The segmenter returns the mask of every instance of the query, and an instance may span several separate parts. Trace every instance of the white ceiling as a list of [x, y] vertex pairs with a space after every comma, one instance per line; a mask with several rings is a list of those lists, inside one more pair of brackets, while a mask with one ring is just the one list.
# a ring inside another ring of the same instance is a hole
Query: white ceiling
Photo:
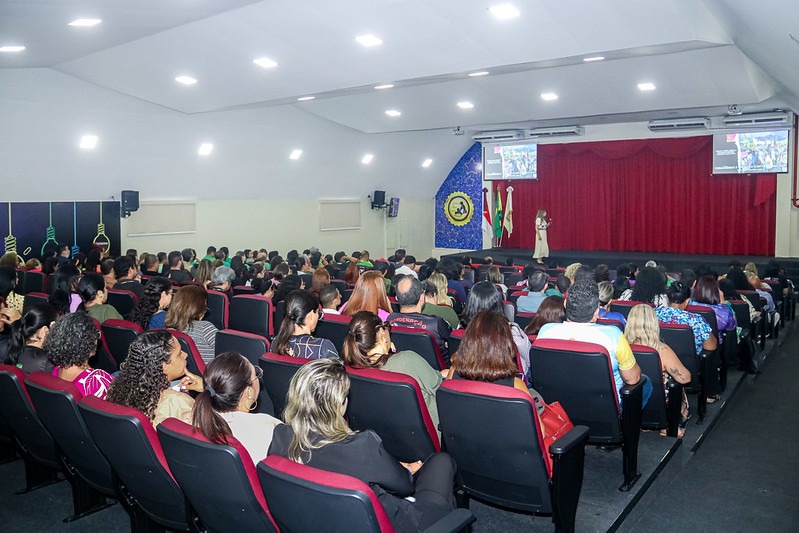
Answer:
[[[276, 139], [283, 130], [299, 140], [302, 128], [328, 131], [327, 143], [343, 139], [360, 147], [384, 142], [370, 134], [418, 134], [410, 145], [431, 143], [456, 125], [471, 131], [515, 125], [601, 124], [725, 112], [729, 104], [740, 104], [745, 112], [776, 109], [799, 110], [799, 12], [795, 0], [602, 0], [304, 0], [300, 1], [190, 0], [49, 0], [3, 0], [0, 4], [0, 45], [23, 44], [25, 52], [0, 55], [0, 110], [22, 122], [47, 109], [80, 123], [89, 108], [95, 116], [105, 110], [130, 132], [159, 123], [165, 131], [194, 131], [201, 122], [211, 135], [220, 122], [230, 131], [247, 121], [269, 131]], [[516, 19], [498, 22], [487, 12], [490, 5], [512, 2], [522, 14]], [[366, 49], [354, 41], [355, 36], [371, 32], [383, 39], [383, 45]], [[72, 28], [65, 24], [78, 17], [100, 17], [104, 22], [94, 28]], [[275, 69], [262, 69], [251, 62], [264, 55], [280, 63]], [[174, 77], [184, 74], [199, 79], [190, 88], [176, 83]], [[447, 153], [452, 163], [468, 144], [464, 141]], [[638, 82], [653, 82], [657, 90], [644, 93], [636, 88]], [[541, 92], [556, 92], [560, 98], [553, 102], [542, 102]], [[583, 63], [584, 56], [605, 55], [604, 62]], [[463, 110], [454, 105], [463, 99], [474, 103], [474, 109]], [[467, 77], [477, 69], [491, 72], [486, 77]], [[393, 89], [375, 91], [374, 85], [392, 83]], [[386, 109], [400, 110], [401, 117], [386, 117]], [[297, 102], [304, 95], [316, 95], [315, 101]], [[169, 159], [166, 154], [155, 154], [156, 161]]]

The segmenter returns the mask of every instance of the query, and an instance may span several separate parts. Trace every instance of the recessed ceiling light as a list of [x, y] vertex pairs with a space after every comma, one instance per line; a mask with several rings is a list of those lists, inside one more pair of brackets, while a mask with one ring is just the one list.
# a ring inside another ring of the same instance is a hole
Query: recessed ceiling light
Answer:
[[96, 147], [98, 140], [98, 135], [85, 135], [81, 137], [79, 147], [82, 149], [93, 149]]
[[394, 85], [392, 84], [381, 84], [383, 85], [378, 85], [374, 87], [374, 89], [379, 90], [389, 89], [394, 87]]
[[273, 68], [279, 65], [278, 63], [271, 59], [266, 57], [261, 58], [253, 59], [253, 63], [264, 68]]
[[397, 110], [393, 109], [390, 109], [385, 111], [385, 114], [391, 117], [397, 117], [401, 116], [401, 112]]
[[202, 143], [199, 148], [198, 150], [198, 154], [203, 156], [207, 156], [208, 155], [213, 151], [214, 145], [211, 143]]
[[423, 168], [427, 168], [430, 167], [433, 161], [431, 158], [428, 158], [423, 161], [422, 166]]
[[314, 100], [315, 98], [315, 96], [303, 96], [305, 97], [300, 97], [296, 100], [301, 101], [307, 101]]
[[457, 106], [462, 109], [472, 109], [475, 105], [470, 102], [466, 101], [462, 101], [457, 103]]
[[517, 17], [521, 14], [516, 7], [509, 3], [507, 4], [502, 4], [490, 7], [489, 10], [492, 15], [499, 20], [506, 20]]
[[383, 41], [379, 38], [371, 34], [367, 34], [359, 36], [354, 39], [362, 45], [366, 47], [371, 47], [381, 45]]
[[476, 71], [478, 72], [473, 72], [468, 74], [469, 77], [476, 77], [485, 76], [489, 74], [489, 71]]
[[361, 161], [361, 163], [365, 165], [371, 163], [371, 162], [373, 159], [373, 154], [367, 154], [365, 155], [364, 155]]
[[584, 63], [585, 62], [590, 62], [601, 61], [605, 59], [605, 57], [603, 56], [592, 56], [590, 57], [583, 58]]
[[637, 86], [639, 90], [644, 91], [651, 91], [656, 89], [654, 88], [656, 88], [654, 84], [650, 82], [645, 82], [643, 83], [639, 83]]
[[558, 95], [555, 93], [551, 92], [547, 92], [545, 93], [541, 93], [540, 96], [543, 100], [548, 101], [553, 101], [558, 99]]
[[187, 85], [193, 85], [197, 83], [197, 79], [184, 75], [182, 75], [175, 78], [175, 81], [182, 84]]
[[291, 153], [289, 157], [293, 160], [298, 160], [302, 154], [304, 152], [300, 149], [294, 149]]
[[69, 26], [78, 27], [92, 27], [101, 23], [103, 21], [100, 19], [84, 18], [80, 18], [68, 23]]
[[19, 52], [23, 51], [27, 48], [26, 47], [21, 45], [3, 45], [5, 46], [0, 46], [0, 52], [6, 52], [10, 53], [15, 52]]

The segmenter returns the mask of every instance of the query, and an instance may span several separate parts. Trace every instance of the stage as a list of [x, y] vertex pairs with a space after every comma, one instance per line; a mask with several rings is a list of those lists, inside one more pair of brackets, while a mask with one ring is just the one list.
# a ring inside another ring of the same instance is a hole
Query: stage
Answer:
[[[630, 252], [587, 250], [552, 250], [552, 256], [546, 259], [545, 264], [551, 267], [564, 267], [571, 263], [578, 262], [594, 267], [599, 264], [607, 264], [612, 271], [621, 263], [630, 263], [642, 267], [649, 259], [664, 265], [669, 272], [678, 273], [685, 269], [694, 269], [699, 265], [708, 265], [720, 274], [726, 271], [731, 261], [736, 260], [743, 265], [749, 262], [755, 263], [761, 276], [768, 261], [775, 259], [786, 268], [788, 277], [799, 280], [799, 258], [787, 258], [766, 256], [681, 254], [658, 252]], [[494, 248], [445, 255], [461, 259], [466, 256], [470, 257], [473, 263], [481, 263], [485, 257], [491, 256], [496, 264], [504, 264], [509, 258], [517, 265], [524, 265], [534, 263], [532, 257], [533, 249], [503, 248]]]

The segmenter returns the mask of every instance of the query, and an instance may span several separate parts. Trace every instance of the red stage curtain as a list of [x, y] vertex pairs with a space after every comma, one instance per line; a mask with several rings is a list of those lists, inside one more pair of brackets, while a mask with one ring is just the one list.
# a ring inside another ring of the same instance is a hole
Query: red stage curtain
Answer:
[[513, 185], [513, 219], [515, 231], [509, 239], [505, 233], [502, 246], [509, 248], [533, 248], [535, 244], [534, 220], [538, 208], [546, 208], [553, 222], [547, 233], [550, 249], [666, 252], [735, 255], [774, 255], [776, 203], [776, 175], [712, 175], [712, 136], [683, 138], [539, 145], [538, 180], [507, 181], [502, 188], [504, 204], [506, 185]]

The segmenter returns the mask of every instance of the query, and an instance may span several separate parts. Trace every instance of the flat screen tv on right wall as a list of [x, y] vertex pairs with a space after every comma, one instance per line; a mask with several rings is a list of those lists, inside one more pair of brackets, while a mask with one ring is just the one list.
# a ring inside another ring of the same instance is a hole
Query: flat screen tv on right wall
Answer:
[[788, 169], [788, 153], [789, 129], [753, 132], [721, 133], [713, 135], [713, 174], [787, 173]]

